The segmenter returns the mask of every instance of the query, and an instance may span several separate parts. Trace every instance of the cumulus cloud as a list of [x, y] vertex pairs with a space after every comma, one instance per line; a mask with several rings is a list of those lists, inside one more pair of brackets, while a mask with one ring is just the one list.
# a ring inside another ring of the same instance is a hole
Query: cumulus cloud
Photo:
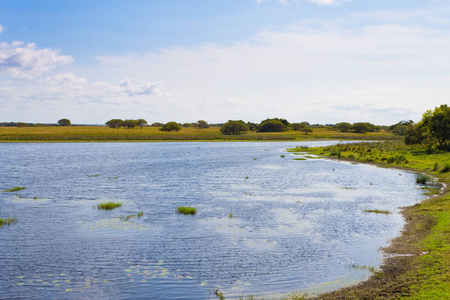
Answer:
[[0, 74], [6, 74], [13, 78], [21, 78], [30, 79], [38, 76], [58, 66], [72, 63], [74, 59], [68, 55], [60, 55], [59, 50], [55, 50], [50, 48], [39, 49], [34, 43], [25, 44], [21, 42], [16, 41], [11, 43], [4, 42], [0, 44]]
[[4, 27], [0, 25], [0, 34], [4, 31]]

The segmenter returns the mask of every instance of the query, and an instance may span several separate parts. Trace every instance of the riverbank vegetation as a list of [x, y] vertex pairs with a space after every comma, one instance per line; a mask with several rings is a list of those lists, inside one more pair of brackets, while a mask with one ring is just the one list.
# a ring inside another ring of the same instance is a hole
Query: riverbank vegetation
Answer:
[[371, 163], [386, 167], [399, 168], [421, 173], [430, 178], [417, 184], [428, 186], [437, 184], [430, 179], [435, 178], [445, 185], [441, 193], [413, 206], [404, 208], [403, 214], [407, 222], [401, 236], [393, 240], [390, 246], [383, 250], [389, 256], [384, 261], [380, 271], [368, 280], [356, 285], [311, 298], [314, 299], [393, 299], [402, 298], [425, 299], [450, 299], [450, 291], [447, 286], [450, 279], [450, 216], [450, 195], [448, 187], [450, 183], [450, 173], [446, 167], [450, 162], [450, 152], [442, 150], [439, 143], [432, 147], [418, 145], [407, 145], [399, 141], [375, 143], [344, 144], [320, 148], [296, 148], [289, 151], [315, 154], [331, 158], [349, 161]]

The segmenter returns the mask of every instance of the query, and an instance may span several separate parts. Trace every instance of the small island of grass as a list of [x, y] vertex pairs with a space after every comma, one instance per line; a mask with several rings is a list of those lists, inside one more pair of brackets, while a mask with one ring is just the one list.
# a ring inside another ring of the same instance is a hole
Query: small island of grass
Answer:
[[196, 214], [196, 208], [192, 207], [187, 207], [181, 206], [177, 208], [177, 213], [182, 214], [189, 214], [193, 215]]
[[119, 202], [115, 202], [109, 201], [110, 202], [102, 203], [97, 204], [97, 209], [108, 210], [112, 210], [123, 205]]
[[5, 189], [7, 190], [3, 190], [0, 192], [13, 192], [20, 191], [26, 189], [26, 187], [13, 187], [15, 188]]

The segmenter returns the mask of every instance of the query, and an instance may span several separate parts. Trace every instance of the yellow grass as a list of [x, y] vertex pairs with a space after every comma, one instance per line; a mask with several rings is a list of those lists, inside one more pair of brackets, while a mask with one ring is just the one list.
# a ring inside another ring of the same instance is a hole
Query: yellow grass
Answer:
[[291, 130], [279, 133], [266, 133], [248, 132], [244, 134], [236, 135], [221, 135], [219, 127], [211, 127], [207, 129], [183, 128], [177, 132], [163, 132], [154, 127], [135, 128], [129, 129], [122, 128], [118, 129], [114, 129], [104, 126], [70, 126], [68, 127], [0, 127], [0, 142], [16, 142], [31, 141], [35, 142], [58, 141], [164, 141], [217, 141], [248, 140], [297, 140], [320, 139], [347, 139], [370, 140], [400, 139], [400, 137], [384, 131], [364, 134], [344, 133], [329, 130], [325, 128], [318, 128], [314, 129], [313, 133], [306, 135], [301, 132]]

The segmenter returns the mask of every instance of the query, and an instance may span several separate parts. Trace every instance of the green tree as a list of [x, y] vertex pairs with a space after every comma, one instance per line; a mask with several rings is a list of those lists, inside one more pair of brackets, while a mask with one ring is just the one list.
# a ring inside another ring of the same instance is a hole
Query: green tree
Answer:
[[137, 120], [138, 124], [137, 124], [141, 129], [148, 124], [146, 120], [144, 119], [139, 119]]
[[338, 130], [342, 132], [349, 132], [351, 130], [352, 126], [350, 123], [345, 122], [341, 122], [336, 124], [335, 124], [333, 128], [336, 130]]
[[355, 123], [352, 125], [352, 129], [357, 133], [375, 132], [375, 125], [371, 124], [372, 123], [362, 122], [357, 122], [359, 123]]
[[424, 113], [422, 121], [430, 136], [433, 139], [437, 142], [439, 148], [448, 148], [448, 143], [446, 142], [450, 140], [450, 108], [446, 105], [442, 105], [439, 107], [437, 107], [433, 110], [429, 110]]
[[265, 120], [267, 121], [263, 121], [260, 125], [258, 125], [257, 131], [260, 132], [282, 132], [287, 130], [288, 129], [286, 125], [280, 121], [278, 120]]
[[304, 132], [305, 135], [309, 134], [307, 133], [312, 133], [313, 131], [313, 129], [311, 127], [307, 126], [305, 127], [300, 131]]
[[194, 126], [199, 129], [206, 129], [210, 127], [208, 123], [207, 122], [203, 120], [200, 120], [196, 122]]
[[58, 120], [58, 125], [61, 126], [69, 126], [71, 125], [71, 121], [69, 119], [66, 118]]
[[127, 129], [133, 128], [137, 126], [138, 126], [138, 121], [136, 120], [132, 120], [128, 119], [123, 122], [123, 126], [129, 128]]
[[222, 125], [220, 129], [221, 132], [226, 135], [233, 135], [240, 134], [242, 133], [250, 130], [248, 126], [242, 121], [241, 120], [237, 121], [229, 120], [229, 121]]
[[426, 128], [422, 122], [420, 122], [416, 124], [412, 123], [408, 125], [404, 133], [405, 137], [404, 141], [406, 145], [411, 145], [418, 144], [422, 146], [427, 142], [428, 138], [428, 136]]
[[117, 129], [123, 126], [124, 121], [120, 119], [112, 119], [108, 121], [105, 124], [111, 128], [117, 128]]
[[159, 129], [162, 131], [170, 132], [171, 131], [175, 131], [177, 132], [182, 129], [181, 128], [179, 124], [176, 122], [169, 122], [165, 124]]
[[292, 130], [296, 131], [300, 131], [305, 128], [309, 126], [303, 123], [292, 123], [290, 126]]
[[[286, 128], [290, 126], [290, 124], [286, 119], [280, 118], [269, 118], [265, 120], [264, 120], [259, 124], [261, 124], [267, 121], [280, 121]], [[309, 123], [308, 124], [309, 126]]]

